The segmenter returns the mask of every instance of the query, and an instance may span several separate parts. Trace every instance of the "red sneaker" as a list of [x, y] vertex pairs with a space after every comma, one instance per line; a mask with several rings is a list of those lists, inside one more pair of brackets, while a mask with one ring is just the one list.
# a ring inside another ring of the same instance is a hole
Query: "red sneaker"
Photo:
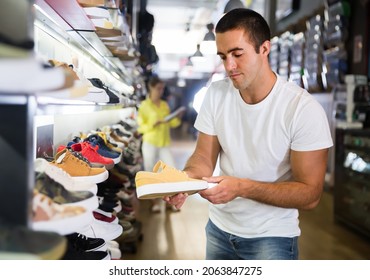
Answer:
[[101, 156], [97, 151], [100, 147], [96, 145], [94, 148], [91, 144], [87, 142], [82, 142], [80, 143], [76, 143], [71, 145], [72, 150], [79, 152], [86, 158], [88, 159], [90, 163], [95, 164], [99, 164], [104, 165], [107, 170], [111, 169], [114, 167], [114, 163], [112, 159]]

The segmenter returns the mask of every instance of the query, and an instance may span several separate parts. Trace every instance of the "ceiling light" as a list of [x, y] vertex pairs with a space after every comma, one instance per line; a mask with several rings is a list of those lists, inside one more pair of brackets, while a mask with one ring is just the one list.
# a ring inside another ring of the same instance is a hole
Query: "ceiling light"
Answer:
[[186, 86], [186, 82], [184, 78], [179, 78], [177, 81], [177, 86], [180, 87], [185, 87]]
[[191, 56], [191, 62], [193, 62], [193, 63], [198, 61], [200, 62], [204, 60], [205, 60], [205, 58], [201, 51], [200, 50], [200, 44], [197, 44], [197, 49], [195, 53]]
[[213, 31], [214, 27], [213, 23], [208, 23], [206, 27], [207, 27], [208, 31], [205, 35], [203, 40], [206, 41], [215, 41], [215, 35]]
[[200, 50], [200, 44], [197, 44], [197, 48], [196, 52], [192, 55], [192, 58], [197, 57], [203, 57], [203, 55]]

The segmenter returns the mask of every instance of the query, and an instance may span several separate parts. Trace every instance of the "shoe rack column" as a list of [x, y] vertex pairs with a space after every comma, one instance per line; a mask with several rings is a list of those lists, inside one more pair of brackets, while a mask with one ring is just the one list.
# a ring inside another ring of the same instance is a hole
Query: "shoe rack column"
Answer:
[[36, 110], [36, 101], [34, 96], [18, 95], [8, 95], [0, 93], [0, 225], [16, 225], [29, 226], [31, 212], [32, 192], [34, 186], [34, 172], [33, 163], [34, 159], [33, 144], [34, 140], [33, 133], [33, 121]]

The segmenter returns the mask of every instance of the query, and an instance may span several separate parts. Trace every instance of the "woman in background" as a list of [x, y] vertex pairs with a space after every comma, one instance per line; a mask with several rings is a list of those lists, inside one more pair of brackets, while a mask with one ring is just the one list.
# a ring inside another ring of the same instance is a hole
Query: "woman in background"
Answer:
[[[170, 134], [170, 129], [178, 127], [181, 123], [181, 113], [168, 121], [164, 118], [170, 114], [170, 108], [167, 102], [161, 99], [166, 84], [159, 78], [153, 75], [148, 82], [148, 96], [140, 105], [138, 111], [138, 130], [143, 136], [142, 151], [144, 166], [144, 170], [151, 172], [155, 164], [159, 160], [161, 160], [170, 166], [176, 166], [170, 150], [171, 139]], [[155, 213], [160, 212], [162, 202], [161, 198], [153, 200], [151, 211]], [[172, 211], [177, 209], [171, 206]]]

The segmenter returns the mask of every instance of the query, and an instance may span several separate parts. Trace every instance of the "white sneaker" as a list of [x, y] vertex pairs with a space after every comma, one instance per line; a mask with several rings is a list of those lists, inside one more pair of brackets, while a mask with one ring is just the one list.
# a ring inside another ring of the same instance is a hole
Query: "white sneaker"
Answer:
[[121, 259], [122, 255], [121, 250], [118, 248], [112, 247], [108, 247], [107, 251], [111, 257], [112, 260], [117, 260]]
[[2, 76], [0, 87], [0, 92], [13, 93], [22, 93], [34, 95], [37, 92], [49, 91], [57, 89], [63, 86], [65, 79], [64, 73], [62, 69], [54, 68], [49, 68], [45, 69], [40, 61], [32, 56], [25, 58], [15, 58], [9, 59], [3, 57], [0, 61], [0, 72]]
[[77, 232], [87, 236], [88, 237], [97, 238], [101, 238], [105, 240], [106, 242], [110, 240], [113, 240], [117, 238], [123, 233], [123, 229], [121, 225], [112, 223], [109, 223], [97, 220], [97, 219], [93, 218], [92, 222], [87, 226], [84, 227]]
[[119, 248], [120, 246], [118, 242], [114, 240], [110, 240], [106, 242], [107, 246], [108, 249], [108, 247], [111, 248]]

